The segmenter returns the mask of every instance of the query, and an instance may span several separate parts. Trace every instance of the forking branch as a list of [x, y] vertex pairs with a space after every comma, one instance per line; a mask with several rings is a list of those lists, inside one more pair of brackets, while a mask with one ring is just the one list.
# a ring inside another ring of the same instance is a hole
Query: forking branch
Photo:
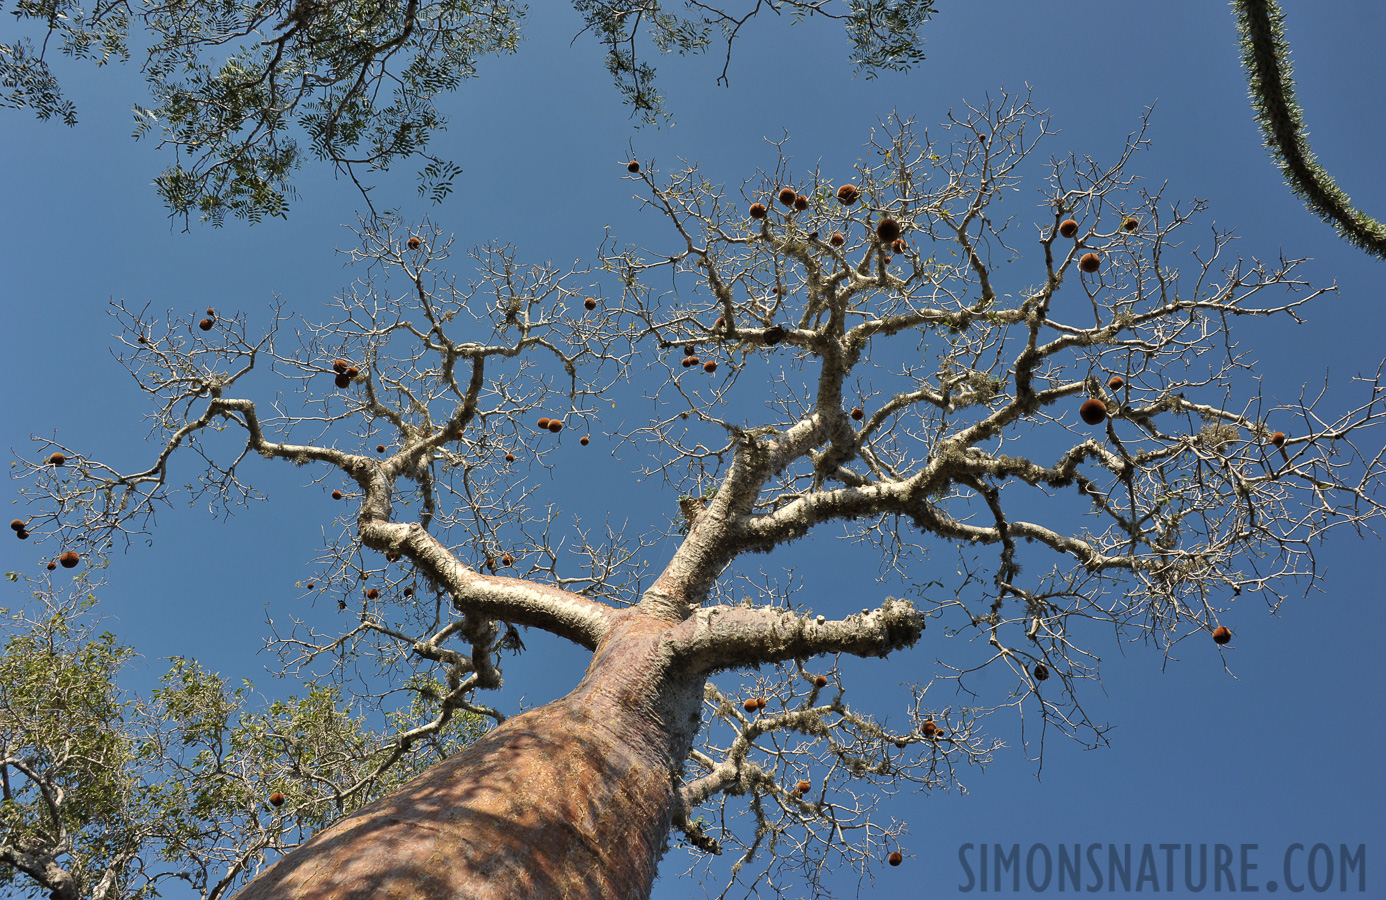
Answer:
[[[651, 719], [682, 723], [684, 693], [704, 704], [704, 744], [670, 724], [686, 773], [669, 816], [700, 853], [739, 847], [731, 882], [745, 887], [788, 865], [810, 884], [834, 856], [855, 867], [898, 840], [900, 825], [876, 820], [859, 780], [941, 787], [994, 750], [977, 723], [985, 708], [1015, 705], [1050, 728], [1093, 743], [1105, 730], [1082, 709], [1081, 682], [1097, 677], [1096, 626], [1163, 646], [1218, 628], [1232, 599], [1258, 592], [1274, 607], [1296, 579], [1314, 579], [1313, 544], [1331, 527], [1371, 528], [1380, 511], [1381, 452], [1368, 443], [1383, 418], [1381, 373], [1357, 381], [1362, 397], [1343, 404], [1336, 389], [1275, 406], [1250, 387], [1255, 362], [1232, 341], [1231, 324], [1242, 317], [1296, 320], [1331, 288], [1312, 288], [1298, 259], [1234, 260], [1231, 233], [1212, 228], [1186, 276], [1169, 264], [1204, 205], [1173, 206], [1137, 185], [1127, 166], [1145, 142], [1145, 121], [1110, 167], [1073, 157], [1051, 163], [1038, 220], [1021, 204], [1001, 219], [997, 204], [1020, 183], [1048, 121], [1021, 96], [965, 109], [932, 135], [896, 119], [883, 123], [851, 179], [792, 174], [782, 144], [776, 168], [742, 186], [742, 205], [690, 165], [669, 176], [634, 172], [646, 206], [669, 224], [669, 247], [653, 251], [604, 244], [597, 271], [520, 265], [511, 247], [475, 251], [478, 276], [461, 286], [442, 269], [451, 245], [431, 224], [410, 231], [388, 218], [363, 224], [353, 257], [365, 270], [326, 323], [302, 328], [299, 348], [284, 347], [278, 318], [266, 340], [248, 343], [241, 319], [217, 320], [205, 335], [120, 310], [129, 371], [156, 402], [157, 463], [128, 475], [64, 447], [71, 464], [28, 463], [29, 493], [49, 511], [32, 530], [97, 554], [144, 525], [171, 493], [166, 460], [194, 446], [208, 466], [199, 490], [229, 504], [245, 500], [238, 472], [251, 454], [307, 466], [351, 506], [311, 591], [338, 596], [345, 623], [334, 636], [303, 620], [274, 641], [287, 670], [324, 663], [339, 674], [364, 654], [396, 685], [432, 673], [434, 723], [400, 734], [403, 749], [458, 710], [507, 719], [476, 693], [500, 686], [502, 654], [523, 649], [517, 626], [542, 629], [596, 652], [583, 686], [640, 649]], [[668, 514], [670, 542], [613, 528], [594, 543], [591, 518], [570, 529], [539, 497], [525, 473], [554, 463], [555, 443], [601, 429], [603, 406], [642, 370], [656, 374], [653, 417], [615, 435], [641, 458], [647, 487], [660, 478], [683, 498]], [[917, 644], [929, 623], [941, 659], [947, 634], [982, 639], [942, 667], [966, 695], [979, 668], [1008, 666], [1017, 695], [1004, 703], [940, 704], [917, 688], [908, 729], [890, 729], [856, 706], [836, 673], [829, 693], [808, 661], [823, 656], [891, 657]], [[831, 527], [880, 552], [880, 578], [915, 594], [854, 610], [812, 588], [748, 590], [749, 561]], [[238, 388], [261, 359], [300, 391], [302, 403], [278, 399], [270, 415]], [[772, 710], [738, 708], [721, 672], [773, 666], [754, 691]], [[753, 835], [738, 833], [734, 812], [749, 810]], [[937, 562], [950, 546], [959, 566]]]

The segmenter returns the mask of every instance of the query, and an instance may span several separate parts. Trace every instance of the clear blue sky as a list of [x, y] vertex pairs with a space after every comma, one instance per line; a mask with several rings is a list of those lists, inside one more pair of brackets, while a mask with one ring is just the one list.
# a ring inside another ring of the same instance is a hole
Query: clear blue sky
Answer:
[[[696, 159], [710, 178], [734, 185], [775, 161], [769, 140], [789, 133], [798, 168], [849, 172], [877, 118], [895, 111], [929, 125], [952, 106], [1028, 85], [1059, 131], [1041, 153], [1113, 160], [1147, 104], [1156, 103], [1150, 147], [1131, 167], [1171, 198], [1207, 198], [1217, 224], [1237, 229], [1243, 256], [1311, 256], [1310, 277], [1342, 289], [1317, 303], [1304, 327], [1248, 327], [1236, 333], [1262, 368], [1266, 393], [1284, 403], [1314, 385], [1374, 371], [1386, 349], [1385, 265], [1342, 243], [1295, 199], [1264, 152], [1246, 100], [1232, 16], [1225, 4], [970, 3], [940, 0], [941, 12], [926, 28], [928, 58], [909, 75], [853, 80], [841, 31], [820, 23], [759, 22], [739, 44], [728, 88], [715, 87], [716, 58], [663, 59], [659, 72], [676, 125], [634, 129], [591, 44], [564, 3], [537, 7], [518, 55], [482, 61], [480, 77], [442, 105], [453, 122], [437, 149], [464, 165], [454, 196], [437, 208], [416, 197], [408, 168], [382, 181], [373, 197], [412, 220], [430, 215], [464, 247], [494, 239], [515, 242], [523, 259], [592, 259], [608, 225], [621, 240], [657, 248], [671, 239], [657, 219], [641, 215], [619, 162], [633, 153], [666, 171]], [[1210, 642], [1185, 642], [1175, 663], [1144, 644], [1099, 643], [1104, 679], [1086, 695], [1095, 718], [1112, 723], [1109, 746], [1091, 752], [1058, 738], [1047, 743], [1042, 771], [1019, 750], [1016, 720], [994, 715], [988, 730], [1011, 743], [985, 772], [964, 772], [968, 794], [898, 795], [884, 809], [910, 823], [905, 866], [882, 869], [862, 893], [906, 897], [961, 896], [960, 844], [1105, 843], [1260, 844], [1255, 885], [1280, 879], [1280, 856], [1290, 843], [1367, 844], [1368, 895], [1386, 896], [1386, 776], [1380, 748], [1386, 744], [1381, 541], [1342, 532], [1321, 547], [1319, 591], [1296, 591], [1275, 616], [1257, 600], [1243, 601], [1228, 617], [1238, 635], [1224, 662]], [[143, 399], [113, 360], [108, 299], [189, 315], [205, 306], [246, 311], [253, 325], [265, 322], [274, 295], [310, 319], [354, 277], [333, 249], [349, 247], [359, 196], [317, 167], [300, 173], [301, 200], [286, 221], [192, 228], [170, 223], [149, 183], [167, 161], [149, 141], [133, 143], [129, 104], [145, 97], [136, 69], [64, 64], [58, 70], [82, 117], [76, 130], [0, 110], [0, 247], [7, 388], [0, 403], [4, 447], [31, 455], [31, 435], [50, 435], [127, 469], [147, 463]], [[307, 614], [296, 587], [340, 510], [301, 471], [257, 461], [253, 475], [270, 499], [223, 523], [201, 508], [168, 510], [151, 544], [113, 557], [99, 607], [120, 637], [144, 654], [124, 685], [146, 692], [175, 653], [279, 697], [291, 687], [267, 677], [266, 620]], [[1318, 3], [1286, 2], [1299, 89], [1316, 154], [1360, 207], [1386, 217], [1386, 179], [1382, 178], [1385, 6], [1375, 2]], [[671, 491], [638, 482], [635, 457], [615, 458], [599, 438], [587, 457], [567, 453], [552, 475], [535, 473], [569, 521], [574, 514], [650, 521], [651, 510], [673, 510]], [[829, 535], [784, 557], [801, 565], [806, 605], [834, 615], [880, 601], [875, 567], [841, 563], [862, 558]], [[855, 667], [849, 700], [880, 692], [874, 712], [891, 716], [901, 683], [928, 681], [938, 659], [974, 659], [985, 650], [931, 631], [910, 653]], [[582, 654], [530, 633], [530, 655], [507, 666], [503, 704], [537, 704], [567, 691], [585, 663]], [[0, 541], [0, 570], [36, 573], [50, 547]], [[678, 850], [667, 857], [656, 897], [703, 896], [697, 880], [675, 880], [685, 860]], [[838, 891], [851, 897], [857, 881], [845, 872]], [[23, 602], [13, 586], [0, 606]]]

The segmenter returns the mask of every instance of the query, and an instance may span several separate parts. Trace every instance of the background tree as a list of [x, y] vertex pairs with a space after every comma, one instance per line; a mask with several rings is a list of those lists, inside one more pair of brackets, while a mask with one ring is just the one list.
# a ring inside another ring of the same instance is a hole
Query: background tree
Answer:
[[40, 887], [59, 900], [169, 896], [170, 881], [180, 880], [203, 898], [228, 897], [247, 874], [342, 816], [383, 795], [485, 730], [477, 715], [465, 712], [429, 722], [418, 698], [443, 692], [443, 685], [409, 684], [416, 700], [393, 711], [389, 736], [371, 732], [349, 704], [341, 703], [336, 686], [305, 682], [303, 696], [266, 705], [262, 711], [246, 710], [248, 683], [236, 688], [191, 660], [177, 658], [150, 699], [133, 698], [114, 684], [133, 653], [109, 632], [94, 634], [92, 591], [100, 587], [83, 576], [63, 595], [53, 585], [42, 585], [43, 616], [9, 615], [0, 667], [0, 825], [0, 887], [29, 897]]
[[[41, 34], [0, 44], [0, 105], [32, 108], [39, 117], [77, 124], [76, 106], [65, 97], [48, 61], [50, 52], [92, 59], [99, 65], [131, 57], [131, 22], [138, 17], [145, 30], [134, 39], [153, 96], [150, 105], [135, 105], [135, 136], [158, 132], [177, 160], [155, 179], [156, 189], [174, 215], [222, 224], [227, 213], [253, 221], [286, 214], [294, 192], [292, 175], [306, 156], [299, 140], [355, 183], [369, 205], [368, 186], [357, 177], [404, 160], [422, 159], [418, 192], [439, 201], [450, 192], [461, 167], [429, 149], [433, 138], [448, 125], [434, 101], [476, 74], [480, 58], [517, 49], [527, 7], [514, 1], [407, 0], [403, 3], [337, 3], [318, 0], [272, 0], [215, 4], [193, 2], [98, 3], [88, 11], [74, 0], [17, 0], [0, 7]], [[725, 45], [727, 60], [743, 26], [763, 12], [772, 11], [796, 22], [810, 17], [843, 22], [857, 69], [868, 74], [907, 69], [922, 58], [918, 29], [932, 12], [932, 0], [790, 0], [746, 6], [695, 4], [672, 14], [657, 0], [628, 3], [573, 0], [587, 30], [604, 45], [608, 69], [633, 112], [651, 123], [664, 116], [662, 97], [653, 85], [655, 69], [638, 54], [647, 43], [659, 52], [702, 53], [714, 45], [714, 32]]]
[[[1380, 456], [1368, 429], [1381, 421], [1379, 381], [1331, 414], [1320, 397], [1281, 407], [1246, 392], [1237, 374], [1251, 366], [1227, 332], [1233, 320], [1297, 316], [1321, 296], [1297, 275], [1301, 260], [1239, 261], [1216, 228], [1184, 277], [1169, 264], [1176, 240], [1202, 211], [1135, 188], [1125, 169], [1143, 134], [1111, 166], [1073, 157], [1052, 164], [1040, 213], [997, 211], [1047, 125], [1024, 99], [1004, 99], [950, 118], [940, 138], [887, 121], [850, 177], [791, 173], [786, 156], [732, 199], [695, 169], [634, 175], [648, 203], [670, 220], [672, 241], [645, 252], [608, 243], [596, 272], [521, 265], [505, 245], [477, 251], [478, 277], [460, 285], [441, 269], [451, 244], [436, 227], [364, 222], [353, 255], [365, 271], [328, 322], [300, 327], [298, 347], [286, 347], [278, 321], [253, 341], [243, 315], [207, 315], [206, 328], [116, 307], [124, 327], [120, 358], [155, 403], [161, 450], [151, 466], [125, 472], [48, 441], [27, 465], [30, 495], [44, 505], [25, 527], [89, 557], [140, 531], [175, 492], [168, 461], [190, 450], [206, 462], [197, 496], [230, 505], [253, 496], [242, 474], [252, 454], [311, 467], [350, 509], [314, 589], [341, 596], [345, 623], [331, 635], [300, 622], [274, 640], [286, 672], [321, 663], [346, 682], [358, 659], [374, 659], [397, 687], [428, 677], [449, 691], [427, 699], [434, 722], [461, 708], [505, 719], [473, 695], [498, 685], [502, 652], [524, 647], [515, 625], [547, 631], [594, 652], [585, 677], [565, 698], [510, 719], [398, 791], [325, 829], [256, 880], [244, 896], [301, 896], [328, 884], [379, 894], [644, 896], [671, 826], [695, 854], [728, 858], [730, 888], [793, 893], [841, 862], [864, 869], [896, 852], [901, 825], [877, 814], [863, 784], [941, 786], [994, 749], [978, 726], [989, 706], [1022, 709], [1037, 730], [1100, 741], [1102, 726], [1085, 714], [1082, 685], [1096, 674], [1096, 634], [1138, 635], [1165, 652], [1189, 636], [1225, 645], [1223, 611], [1245, 593], [1279, 604], [1288, 581], [1314, 579], [1312, 544], [1333, 524], [1365, 525], [1379, 513]], [[683, 493], [670, 540], [562, 524], [527, 476], [602, 429], [647, 455], [646, 474], [665, 477]], [[910, 598], [884, 598], [847, 617], [820, 615], [826, 599], [756, 569], [755, 556], [832, 527], [876, 548], [885, 568], [919, 584]], [[962, 689], [948, 698], [922, 683], [902, 727], [882, 723], [844, 677], [836, 656], [886, 657], [916, 643], [928, 626], [981, 639], [937, 674]], [[650, 374], [654, 413], [633, 426], [610, 423], [604, 399], [615, 386]], [[298, 385], [303, 404], [280, 399], [268, 414], [240, 389], [264, 365]], [[1013, 697], [971, 700], [971, 681], [983, 668], [1007, 671]], [[1018, 512], [1030, 492], [1043, 499], [1041, 520]], [[956, 579], [937, 559], [957, 553]], [[1015, 260], [1032, 241], [1040, 258]]]
[[[291, 176], [305, 158], [298, 139], [354, 182], [369, 206], [369, 187], [357, 177], [404, 160], [422, 159], [418, 191], [438, 201], [450, 194], [461, 167], [428, 149], [435, 135], [448, 125], [434, 100], [476, 74], [480, 58], [517, 49], [527, 8], [510, 0], [357, 5], [299, 0], [222, 5], [145, 2], [136, 13], [128, 3], [99, 4], [87, 11], [72, 0], [20, 1], [0, 7], [41, 34], [37, 48], [29, 35], [0, 45], [0, 104], [76, 125], [77, 107], [65, 97], [49, 62], [49, 50], [106, 63], [130, 58], [132, 19], [138, 16], [148, 33], [140, 33], [153, 102], [135, 106], [136, 137], [157, 129], [178, 157], [154, 182], [172, 214], [221, 224], [227, 212], [252, 221], [285, 214], [295, 193]], [[695, 54], [722, 47], [723, 64], [717, 84], [728, 85], [733, 48], [751, 21], [768, 11], [795, 24], [816, 18], [843, 23], [855, 69], [869, 78], [882, 72], [907, 71], [923, 59], [921, 28], [935, 12], [934, 0], [783, 0], [743, 5], [689, 3], [675, 13], [657, 0], [628, 3], [573, 0], [587, 33], [603, 45], [607, 68], [632, 113], [648, 124], [669, 117], [647, 52]], [[1315, 158], [1295, 93], [1283, 12], [1274, 0], [1234, 0], [1242, 59], [1257, 122], [1291, 189], [1349, 242], [1378, 256], [1386, 256], [1386, 227], [1359, 210]]]

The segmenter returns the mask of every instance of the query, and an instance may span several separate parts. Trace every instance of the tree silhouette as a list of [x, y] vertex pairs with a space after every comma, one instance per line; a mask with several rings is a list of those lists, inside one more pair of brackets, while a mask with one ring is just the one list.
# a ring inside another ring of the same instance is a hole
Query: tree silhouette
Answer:
[[[33, 109], [42, 120], [57, 116], [69, 125], [77, 124], [77, 108], [64, 94], [48, 60], [50, 51], [106, 63], [130, 58], [132, 21], [144, 25], [133, 41], [146, 56], [142, 69], [151, 85], [152, 103], [135, 106], [135, 136], [159, 133], [161, 147], [172, 147], [177, 159], [154, 182], [173, 215], [222, 224], [227, 213], [256, 222], [267, 216], [285, 216], [295, 193], [291, 175], [309, 155], [326, 161], [352, 181], [370, 206], [368, 175], [402, 161], [420, 161], [418, 193], [438, 201], [449, 194], [461, 166], [431, 151], [432, 138], [448, 124], [434, 102], [475, 75], [481, 58], [517, 50], [527, 9], [513, 0], [407, 0], [401, 3], [334, 3], [323, 0], [265, 0], [216, 3], [153, 0], [135, 13], [129, 3], [99, 3], [87, 10], [74, 0], [20, 1], [0, 7], [41, 34], [38, 47], [27, 35], [0, 45], [0, 105]], [[666, 116], [653, 67], [643, 58], [647, 46], [660, 53], [703, 53], [722, 40], [727, 54], [719, 81], [725, 84], [732, 47], [745, 24], [765, 12], [841, 23], [849, 39], [853, 61], [860, 72], [903, 71], [923, 58], [919, 29], [932, 13], [933, 0], [780, 0], [775, 4], [693, 4], [671, 13], [657, 0], [629, 3], [573, 0], [585, 28], [603, 47], [608, 69], [632, 113], [651, 123]]]
[[[352, 180], [373, 210], [364, 173], [383, 171], [400, 160], [421, 160], [418, 192], [438, 202], [451, 193], [460, 165], [429, 150], [431, 140], [448, 125], [434, 101], [476, 75], [480, 58], [518, 49], [526, 9], [512, 0], [491, 0], [481, 5], [450, 0], [411, 0], [402, 4], [338, 4], [309, 0], [222, 4], [150, 3], [138, 14], [146, 28], [144, 71], [152, 88], [153, 104], [135, 106], [135, 136], [157, 132], [178, 157], [154, 182], [173, 215], [222, 224], [227, 213], [253, 221], [286, 214], [295, 193], [291, 176], [307, 156], [298, 139]], [[870, 78], [884, 71], [907, 71], [924, 58], [921, 28], [935, 12], [934, 0], [790, 0], [745, 5], [688, 3], [686, 10], [671, 13], [661, 1], [572, 0], [585, 28], [603, 47], [606, 65], [627, 106], [646, 124], [668, 117], [647, 52], [693, 54], [724, 46], [718, 84], [727, 85], [733, 48], [746, 25], [768, 10], [792, 20], [822, 19], [843, 24], [856, 70]], [[1283, 13], [1273, 0], [1233, 0], [1255, 118], [1292, 191], [1347, 241], [1377, 256], [1386, 256], [1386, 227], [1357, 208], [1312, 154], [1294, 87]], [[132, 12], [127, 3], [98, 4], [88, 12], [73, 0], [17, 1], [9, 13], [42, 26], [39, 48], [29, 36], [0, 44], [0, 104], [77, 124], [77, 107], [65, 97], [47, 58], [51, 45], [69, 56], [95, 59], [98, 65], [130, 57]]]
[[[1113, 634], [1142, 637], [1162, 651], [1194, 638], [1213, 653], [1230, 640], [1230, 604], [1256, 594], [1277, 605], [1292, 584], [1314, 581], [1313, 545], [1333, 525], [1365, 526], [1380, 514], [1381, 442], [1360, 447], [1383, 418], [1379, 372], [1355, 399], [1322, 393], [1276, 407], [1254, 392], [1252, 360], [1231, 339], [1237, 317], [1297, 319], [1327, 291], [1300, 278], [1301, 259], [1234, 259], [1230, 233], [1212, 228], [1184, 275], [1171, 262], [1205, 209], [1140, 189], [1127, 167], [1145, 140], [1144, 122], [1112, 165], [1072, 156], [1049, 165], [1038, 213], [1011, 200], [1048, 122], [1023, 96], [963, 109], [931, 134], [894, 119], [882, 123], [856, 171], [793, 173], [783, 144], [774, 168], [727, 192], [693, 166], [665, 175], [639, 165], [628, 177], [669, 229], [651, 250], [606, 242], [591, 269], [522, 264], [512, 246], [478, 248], [468, 283], [447, 273], [452, 243], [436, 225], [364, 220], [351, 256], [363, 273], [325, 321], [287, 330], [282, 309], [259, 338], [243, 313], [217, 315], [209, 332], [120, 305], [121, 361], [152, 400], [160, 452], [142, 471], [119, 471], [80, 448], [42, 439], [21, 474], [37, 509], [24, 528], [89, 561], [143, 531], [179, 488], [167, 476], [173, 455], [198, 454], [205, 469], [192, 494], [224, 505], [248, 502], [255, 458], [299, 465], [343, 500], [342, 533], [328, 544], [313, 591], [344, 598], [335, 630], [299, 620], [272, 641], [288, 674], [323, 663], [346, 683], [361, 658], [421, 707], [364, 779], [385, 779], [419, 740], [463, 712], [488, 717], [495, 727], [394, 791], [348, 811], [256, 875], [239, 897], [645, 897], [671, 835], [736, 891], [802, 895], [837, 865], [868, 871], [897, 853], [902, 826], [877, 807], [882, 791], [944, 787], [997, 748], [981, 729], [988, 713], [1014, 707], [1035, 724], [1034, 751], [1054, 732], [1096, 744], [1105, 727], [1084, 712], [1084, 686], [1099, 675], [1094, 643]], [[678, 488], [666, 533], [626, 535], [579, 509], [574, 527], [542, 502], [534, 477], [578, 438], [605, 434], [641, 457], [640, 476]], [[876, 596], [857, 612], [757, 560], [803, 537], [837, 532], [877, 552], [882, 575], [909, 596]], [[505, 652], [523, 653], [522, 627], [547, 631], [592, 652], [585, 676], [561, 699], [511, 718], [485, 701]], [[902, 727], [883, 724], [836, 658], [900, 657], [926, 637], [940, 667], [915, 690]], [[603, 418], [611, 393], [634, 382], [651, 385], [649, 418], [624, 427]], [[295, 389], [267, 406], [244, 387], [252, 370], [267, 367]], [[983, 697], [973, 679], [982, 668], [1007, 672], [1008, 697]], [[264, 799], [243, 792], [225, 802], [248, 808]]]

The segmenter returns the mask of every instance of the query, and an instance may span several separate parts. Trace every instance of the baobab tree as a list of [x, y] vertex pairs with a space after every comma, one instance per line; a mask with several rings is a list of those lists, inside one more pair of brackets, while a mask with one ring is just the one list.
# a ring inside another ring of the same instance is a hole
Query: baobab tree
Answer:
[[[400, 731], [384, 773], [460, 713], [487, 717], [495, 727], [393, 791], [342, 816], [264, 867], [249, 859], [239, 897], [645, 897], [673, 840], [702, 862], [727, 861], [727, 891], [801, 894], [833, 867], [897, 863], [902, 825], [877, 808], [880, 790], [940, 787], [995, 750], [969, 677], [983, 667], [1007, 671], [1012, 705], [1050, 730], [1094, 740], [1102, 728], [1084, 714], [1083, 687], [1098, 675], [1093, 645], [1099, 630], [1143, 638], [1159, 649], [1198, 639], [1213, 653], [1234, 638], [1228, 608], [1254, 594], [1279, 604], [1292, 581], [1314, 578], [1313, 545], [1333, 525], [1367, 526], [1380, 514], [1381, 442], [1359, 449], [1383, 417], [1380, 375], [1359, 382], [1361, 397], [1320, 394], [1279, 405], [1255, 393], [1253, 361], [1231, 339], [1239, 317], [1299, 319], [1326, 291], [1301, 278], [1302, 259], [1234, 259], [1230, 233], [1212, 228], [1182, 274], [1171, 264], [1205, 210], [1140, 188], [1127, 166], [1146, 140], [1144, 123], [1110, 165], [1072, 156], [1049, 165], [1037, 209], [1013, 198], [1048, 121], [1023, 97], [1006, 97], [953, 115], [934, 133], [888, 119], [854, 170], [793, 172], [783, 144], [776, 164], [729, 193], [692, 166], [664, 175], [632, 159], [629, 178], [668, 228], [647, 250], [608, 241], [587, 269], [523, 264], [513, 246], [480, 247], [469, 282], [447, 274], [452, 244], [440, 228], [380, 218], [361, 223], [351, 255], [363, 274], [326, 319], [289, 334], [283, 309], [259, 338], [244, 313], [158, 319], [118, 304], [121, 360], [154, 403], [159, 452], [142, 471], [118, 471], [80, 448], [41, 440], [23, 474], [37, 507], [25, 530], [87, 560], [140, 531], [174, 492], [168, 461], [191, 451], [206, 463], [198, 490], [224, 504], [247, 499], [252, 465], [281, 461], [302, 467], [348, 511], [311, 590], [339, 598], [336, 629], [301, 621], [270, 639], [289, 673], [320, 665], [344, 675], [363, 657], [426, 715]], [[534, 480], [560, 446], [604, 432], [643, 459], [626, 491], [663, 479], [680, 493], [665, 535], [627, 535], [583, 515], [571, 530], [541, 502]], [[758, 556], [836, 532], [875, 550], [897, 597], [878, 593], [858, 613], [781, 573], [757, 574]], [[485, 698], [499, 683], [503, 653], [523, 650], [523, 628], [542, 630], [591, 651], [587, 672], [561, 699], [511, 717]], [[943, 661], [894, 724], [859, 700], [841, 657], [900, 658], [922, 642]], [[608, 397], [637, 378], [654, 387], [650, 418], [628, 427], [604, 423]], [[244, 387], [265, 366], [296, 388], [268, 406]], [[290, 816], [300, 799], [291, 788], [278, 815]]]

